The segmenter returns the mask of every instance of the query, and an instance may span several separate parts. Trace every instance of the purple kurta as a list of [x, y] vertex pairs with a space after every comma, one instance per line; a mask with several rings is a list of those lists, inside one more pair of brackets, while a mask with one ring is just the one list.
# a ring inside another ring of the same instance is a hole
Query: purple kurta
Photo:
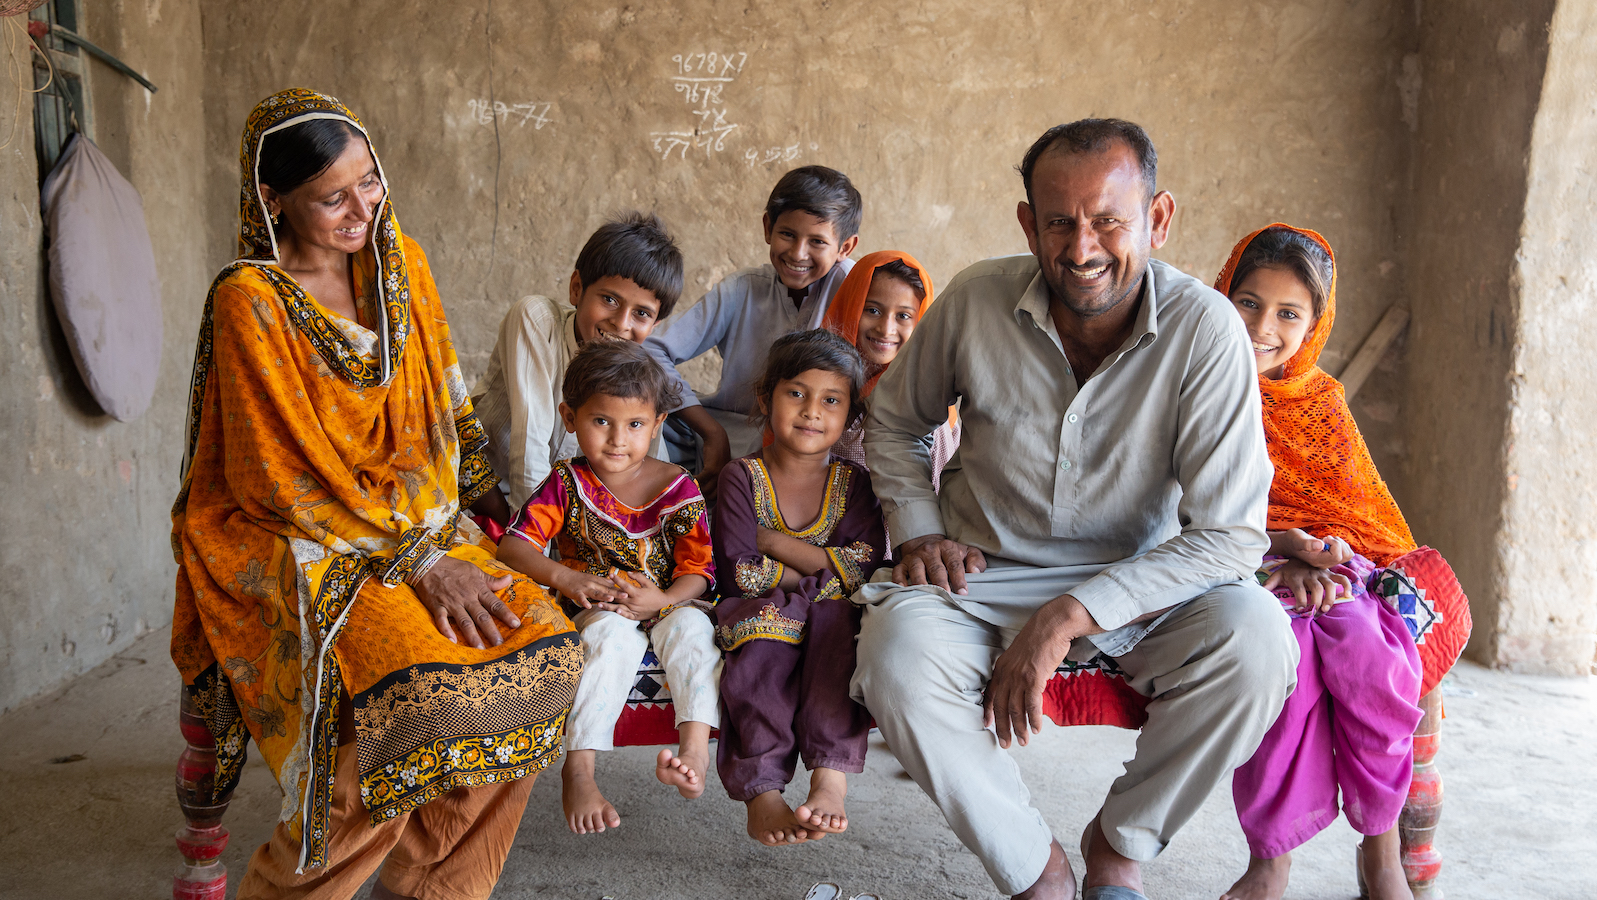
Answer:
[[[1233, 792], [1239, 818], [1253, 857], [1271, 859], [1298, 847], [1336, 819], [1339, 793], [1350, 824], [1363, 835], [1382, 834], [1394, 826], [1406, 799], [1412, 772], [1412, 737], [1422, 713], [1417, 704], [1422, 672], [1417, 650], [1401, 615], [1364, 587], [1375, 568], [1367, 559], [1359, 556], [1331, 571], [1347, 576], [1354, 585], [1354, 598], [1317, 615], [1294, 614], [1291, 625], [1300, 647], [1296, 687], [1253, 757], [1234, 772]], [[1290, 593], [1277, 589], [1284, 603], [1292, 602]]]
[[[726, 653], [721, 684], [723, 711], [717, 763], [721, 780], [732, 799], [746, 801], [766, 791], [784, 789], [800, 756], [809, 770], [820, 766], [854, 774], [863, 770], [870, 715], [849, 697], [860, 612], [848, 599], [881, 562], [886, 545], [881, 511], [865, 469], [847, 461], [833, 460], [819, 516], [808, 527], [792, 529], [783, 519], [760, 453], [731, 463], [722, 471], [714, 523], [715, 558], [724, 595], [716, 610], [718, 640]], [[774, 529], [827, 550], [833, 569], [806, 574], [794, 590], [780, 588], [784, 565], [761, 554], [757, 547], [758, 527]]]

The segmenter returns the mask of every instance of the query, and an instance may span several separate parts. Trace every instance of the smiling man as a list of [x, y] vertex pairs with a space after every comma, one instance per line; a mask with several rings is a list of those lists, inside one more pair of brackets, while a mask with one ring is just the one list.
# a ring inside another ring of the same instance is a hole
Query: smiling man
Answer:
[[[1253, 753], [1295, 683], [1296, 645], [1281, 606], [1251, 577], [1268, 543], [1264, 527], [1270, 475], [1249, 338], [1223, 296], [1149, 255], [1166, 242], [1176, 201], [1156, 186], [1156, 151], [1140, 126], [1114, 119], [1088, 119], [1050, 129], [1030, 148], [1020, 168], [1028, 197], [1016, 210], [1033, 255], [982, 261], [957, 276], [879, 383], [865, 434], [866, 454], [898, 549], [896, 569], [855, 596], [865, 607], [853, 694], [872, 711], [889, 746], [1006, 894], [1028, 898], [1073, 898], [1075, 875], [1004, 748], [1040, 731], [1043, 688], [1062, 659], [1110, 657], [1150, 703], [1137, 751], [1082, 834], [1088, 900], [1141, 898], [1140, 862], [1155, 858], [1222, 779]], [[961, 399], [962, 443], [935, 493], [923, 439]]]

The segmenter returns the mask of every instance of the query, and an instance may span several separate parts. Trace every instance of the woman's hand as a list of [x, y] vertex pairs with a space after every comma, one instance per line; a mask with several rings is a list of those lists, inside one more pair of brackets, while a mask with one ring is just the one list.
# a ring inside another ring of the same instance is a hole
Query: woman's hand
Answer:
[[649, 619], [672, 602], [671, 598], [663, 591], [644, 573], [617, 571], [612, 575], [611, 584], [616, 597], [610, 602], [593, 604], [597, 608], [613, 612], [627, 619], [642, 621]]
[[495, 620], [513, 629], [519, 627], [521, 621], [494, 592], [507, 588], [514, 581], [509, 574], [490, 579], [482, 570], [472, 563], [447, 556], [441, 559], [414, 584], [416, 595], [429, 611], [440, 633], [452, 642], [463, 643], [477, 649], [500, 644], [503, 640]]
[[1296, 611], [1312, 610], [1316, 613], [1322, 613], [1330, 610], [1339, 594], [1352, 597], [1352, 588], [1350, 580], [1342, 574], [1332, 572], [1325, 568], [1316, 567], [1297, 559], [1289, 559], [1272, 573], [1264, 586], [1268, 591], [1283, 586], [1291, 590], [1296, 600]]
[[1272, 542], [1279, 545], [1278, 555], [1286, 555], [1318, 568], [1328, 568], [1350, 561], [1354, 554], [1349, 544], [1343, 539], [1333, 536], [1322, 539], [1312, 535], [1302, 529], [1291, 529]]

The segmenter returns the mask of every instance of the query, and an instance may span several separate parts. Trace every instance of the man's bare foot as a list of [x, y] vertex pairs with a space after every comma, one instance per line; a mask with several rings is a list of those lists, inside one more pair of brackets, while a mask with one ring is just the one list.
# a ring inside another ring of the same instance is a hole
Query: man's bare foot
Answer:
[[811, 784], [807, 799], [794, 813], [796, 819], [807, 828], [826, 833], [840, 833], [846, 830], [848, 824], [845, 809], [847, 786], [846, 773], [825, 767], [818, 767], [811, 771]]
[[795, 844], [822, 837], [820, 833], [812, 835], [795, 817], [793, 812], [786, 804], [779, 791], [772, 790], [761, 793], [747, 802], [748, 818], [747, 832], [751, 837], [768, 846]]
[[562, 769], [562, 804], [568, 826], [573, 833], [582, 834], [599, 833], [619, 826], [621, 821], [617, 812], [598, 789], [594, 775], [594, 758], [597, 751], [589, 750], [568, 751], [566, 761]]
[[685, 721], [679, 727], [679, 752], [673, 756], [668, 750], [662, 750], [657, 758], [656, 778], [663, 783], [677, 787], [682, 797], [689, 799], [696, 799], [703, 794], [709, 762], [708, 742], [711, 728], [706, 722]]
[[1123, 856], [1108, 842], [1100, 823], [1101, 810], [1084, 830], [1081, 841], [1081, 847], [1086, 869], [1082, 885], [1083, 891], [1093, 887], [1106, 886], [1119, 886], [1142, 892], [1140, 873], [1140, 863]]
[[1360, 859], [1361, 874], [1369, 897], [1373, 900], [1413, 900], [1413, 894], [1401, 865], [1400, 844], [1397, 827], [1383, 834], [1366, 836], [1363, 841]]
[[1281, 900], [1286, 890], [1291, 862], [1290, 853], [1284, 853], [1279, 856], [1268, 859], [1251, 856], [1246, 872], [1228, 891], [1221, 895], [1221, 900]]
[[1041, 876], [1030, 888], [1014, 896], [1014, 900], [1073, 900], [1076, 894], [1076, 881], [1067, 857], [1061, 845], [1055, 839], [1050, 845], [1050, 857]]

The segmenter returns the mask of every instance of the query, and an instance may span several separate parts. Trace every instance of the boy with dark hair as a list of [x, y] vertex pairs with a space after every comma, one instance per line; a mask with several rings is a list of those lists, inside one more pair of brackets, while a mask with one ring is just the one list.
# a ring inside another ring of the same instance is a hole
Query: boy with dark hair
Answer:
[[[562, 774], [562, 802], [569, 829], [583, 835], [619, 826], [619, 814], [601, 793], [594, 778], [596, 752], [613, 749], [613, 733], [645, 652], [652, 642], [671, 687], [680, 739], [678, 754], [663, 749], [656, 758], [656, 778], [690, 800], [702, 795], [709, 761], [708, 738], [718, 721], [720, 660], [705, 594], [713, 587], [715, 570], [705, 502], [695, 482], [682, 468], [647, 456], [669, 408], [678, 402], [672, 381], [647, 352], [635, 344], [612, 341], [587, 345], [573, 358], [565, 374], [560, 412], [565, 429], [575, 435], [583, 455], [560, 461], [513, 518], [498, 548], [498, 559], [583, 608], [573, 618], [583, 638], [584, 669], [566, 726], [566, 761]], [[551, 542], [559, 546], [559, 562], [544, 555]]]
[[683, 256], [657, 216], [632, 211], [607, 222], [590, 237], [578, 257], [569, 282], [569, 307], [545, 296], [529, 295], [516, 302], [503, 320], [488, 367], [473, 392], [473, 402], [488, 436], [487, 454], [510, 504], [491, 517], [502, 522], [512, 509], [520, 506], [550, 471], [554, 461], [578, 455], [576, 440], [562, 425], [558, 412], [567, 365], [583, 344], [598, 339], [616, 339], [640, 343], [673, 311], [681, 292]]
[[[648, 339], [646, 346], [676, 380], [684, 401], [668, 424], [666, 437], [675, 460], [690, 463], [698, 455], [700, 485], [712, 496], [720, 469], [731, 459], [750, 454], [761, 447], [761, 431], [747, 420], [756, 407], [752, 385], [763, 371], [771, 345], [785, 334], [819, 327], [830, 302], [853, 264], [849, 257], [857, 244], [863, 204], [860, 195], [845, 174], [823, 166], [804, 166], [784, 174], [770, 194], [763, 218], [763, 233], [769, 248], [770, 263], [738, 271], [721, 281], [680, 318]], [[719, 385], [714, 393], [697, 397], [674, 368], [715, 348], [723, 359]], [[703, 443], [697, 455], [692, 444]]]

